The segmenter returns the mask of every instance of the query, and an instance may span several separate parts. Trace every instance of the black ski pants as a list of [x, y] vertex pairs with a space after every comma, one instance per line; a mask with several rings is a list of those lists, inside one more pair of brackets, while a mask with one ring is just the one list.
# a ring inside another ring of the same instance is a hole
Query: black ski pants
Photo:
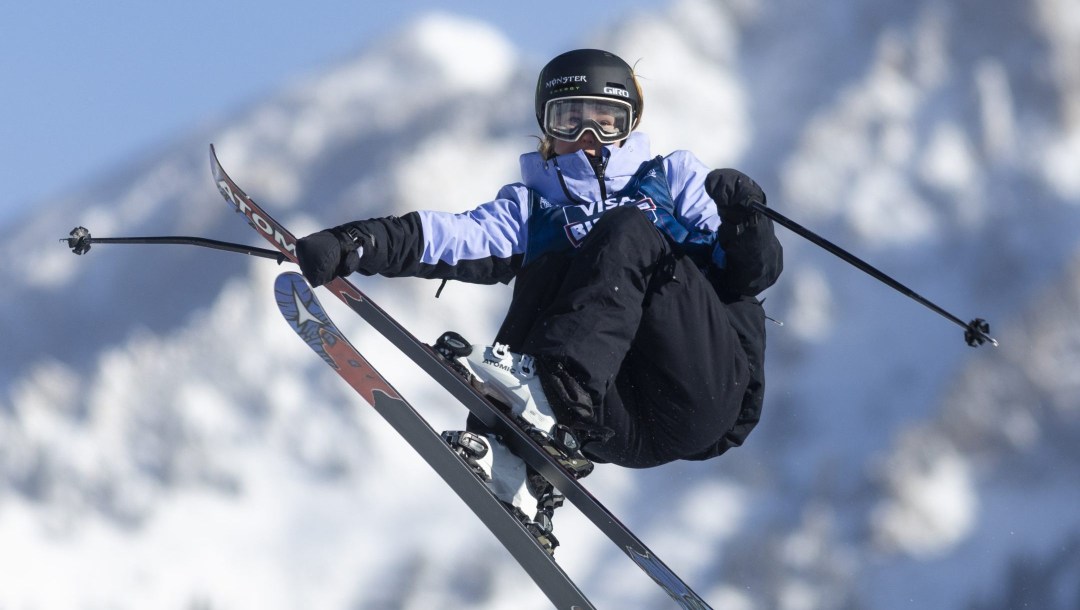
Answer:
[[[497, 340], [547, 363], [559, 362], [586, 391], [596, 407], [590, 421], [561, 422], [577, 427], [609, 430], [608, 439], [587, 444], [584, 451], [591, 459], [631, 467], [649, 467], [680, 459], [700, 459], [735, 427], [746, 393], [756, 352], [748, 359], [746, 324], [731, 319], [729, 305], [721, 301], [708, 278], [635, 207], [625, 206], [605, 212], [574, 255], [548, 254], [518, 276], [515, 297]], [[760, 327], [761, 338], [749, 337], [750, 344], [764, 344], [764, 315], [757, 301], [752, 298], [751, 335]], [[748, 306], [745, 298], [736, 305], [744, 309]], [[735, 327], [744, 329], [742, 339]]]

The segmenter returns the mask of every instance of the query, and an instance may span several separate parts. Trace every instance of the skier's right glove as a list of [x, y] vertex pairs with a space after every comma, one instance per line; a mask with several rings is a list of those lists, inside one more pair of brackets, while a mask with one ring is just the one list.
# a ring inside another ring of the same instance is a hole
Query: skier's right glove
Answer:
[[358, 223], [351, 223], [315, 233], [298, 240], [296, 246], [297, 258], [303, 275], [312, 286], [320, 286], [338, 277], [345, 277], [358, 269], [365, 245], [373, 247], [373, 236], [362, 230]]

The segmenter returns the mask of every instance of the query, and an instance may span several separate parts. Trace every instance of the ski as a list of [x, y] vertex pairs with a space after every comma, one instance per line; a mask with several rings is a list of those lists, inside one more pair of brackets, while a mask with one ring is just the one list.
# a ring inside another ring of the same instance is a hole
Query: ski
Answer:
[[525, 570], [556, 608], [582, 610], [595, 608], [592, 604], [517, 518], [511, 514], [472, 470], [450, 447], [416, 410], [392, 388], [343, 335], [327, 314], [302, 276], [294, 271], [280, 274], [275, 283], [275, 296], [280, 311], [293, 330], [388, 422], [474, 512]]
[[[690, 610], [711, 610], [710, 606], [665, 564], [562, 466], [508, 416], [489, 401], [461, 375], [449, 367], [441, 356], [414, 336], [346, 279], [336, 278], [324, 286], [329, 290], [464, 405], [482, 422], [501, 436], [512, 450], [550, 482], [682, 608]], [[211, 169], [218, 189], [227, 202], [245, 217], [246, 221], [289, 260], [296, 263], [295, 237], [254, 202], [224, 171], [211, 144], [210, 151]], [[389, 387], [376, 373], [375, 386], [364, 386], [357, 390], [373, 403], [375, 387]]]

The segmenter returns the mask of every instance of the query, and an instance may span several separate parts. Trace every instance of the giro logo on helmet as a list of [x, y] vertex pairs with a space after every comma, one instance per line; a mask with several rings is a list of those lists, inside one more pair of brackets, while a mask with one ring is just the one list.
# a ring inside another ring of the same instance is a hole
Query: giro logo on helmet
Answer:
[[612, 87], [603, 87], [603, 93], [605, 94], [614, 95], [629, 98], [630, 96], [629, 92], [625, 89]]

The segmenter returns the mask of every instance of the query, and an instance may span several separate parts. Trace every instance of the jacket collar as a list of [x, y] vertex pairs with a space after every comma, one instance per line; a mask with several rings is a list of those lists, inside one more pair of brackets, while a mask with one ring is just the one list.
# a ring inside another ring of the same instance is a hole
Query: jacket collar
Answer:
[[[576, 198], [594, 202], [600, 198], [600, 191], [595, 171], [582, 151], [571, 154], [558, 156], [545, 162], [537, 151], [520, 156], [520, 164], [523, 184], [550, 201], [565, 202], [567, 198], [560, 183], [556, 162], [567, 187]], [[640, 132], [633, 132], [620, 148], [610, 145], [604, 147], [604, 153], [607, 158], [605, 177], [607, 192], [611, 193], [621, 189], [636, 172], [643, 162], [651, 158], [648, 135]]]

